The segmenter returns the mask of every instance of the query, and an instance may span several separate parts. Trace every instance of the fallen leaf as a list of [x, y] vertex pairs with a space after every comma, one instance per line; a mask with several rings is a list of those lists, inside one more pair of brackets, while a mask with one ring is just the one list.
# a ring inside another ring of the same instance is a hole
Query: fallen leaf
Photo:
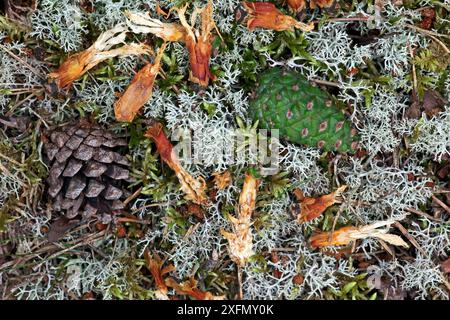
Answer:
[[254, 210], [256, 201], [257, 190], [259, 183], [258, 179], [257, 179], [250, 174], [246, 174], [244, 184], [239, 198], [238, 213], [238, 217], [230, 216], [230, 220], [232, 225], [232, 232], [228, 232], [221, 230], [222, 235], [228, 240], [229, 246], [229, 253], [232, 260], [240, 266], [244, 266], [252, 255], [254, 254], [252, 244], [252, 235], [250, 227], [251, 225], [251, 215]]
[[321, 215], [327, 208], [336, 203], [340, 201], [339, 197], [344, 190], [348, 187], [344, 184], [335, 191], [330, 194], [321, 196], [322, 197], [317, 198], [303, 197], [299, 195], [298, 191], [293, 191], [298, 193], [295, 194], [299, 200], [300, 204], [300, 213], [297, 217], [298, 224], [304, 223], [315, 219]]
[[152, 96], [154, 81], [160, 70], [160, 61], [166, 47], [166, 43], [164, 43], [159, 50], [158, 54], [155, 58], [153, 64], [149, 63], [136, 74], [126, 90], [116, 103], [114, 107], [116, 120], [120, 121], [129, 122], [133, 121], [134, 118], [137, 113]]
[[396, 220], [388, 220], [386, 221], [377, 222], [367, 226], [359, 227], [347, 226], [333, 232], [322, 232], [311, 237], [310, 239], [310, 243], [313, 248], [332, 246], [340, 246], [347, 245], [351, 242], [360, 239], [373, 238], [377, 238], [396, 246], [401, 246], [407, 248], [410, 246], [399, 236], [387, 233], [389, 229], [387, 228], [383, 229], [379, 229], [380, 227], [392, 225]]
[[279, 10], [276, 7], [273, 3], [265, 2], [243, 2], [242, 4], [247, 13], [246, 17], [242, 20], [246, 23], [248, 29], [252, 30], [256, 28], [263, 28], [277, 31], [292, 30], [297, 28], [303, 31], [311, 31], [314, 27], [314, 23], [306, 24], [298, 21], [292, 17], [284, 14]]
[[164, 132], [162, 126], [159, 122], [154, 122], [148, 129], [145, 136], [152, 139], [155, 143], [158, 151], [162, 159], [175, 173], [181, 185], [181, 188], [185, 194], [186, 199], [200, 205], [204, 205], [208, 203], [208, 199], [205, 192], [206, 190], [206, 183], [202, 177], [196, 179], [189, 174], [181, 165], [173, 149], [173, 147]]
[[[187, 49], [189, 53], [190, 70], [189, 75], [189, 80], [204, 87], [208, 86], [209, 80], [214, 80], [216, 79], [215, 75], [211, 73], [209, 66], [212, 53], [212, 36], [211, 31], [215, 26], [213, 18], [213, 10], [212, 1], [209, 0], [207, 5], [200, 9], [196, 7], [191, 16], [191, 26], [186, 19], [185, 14], [188, 4], [182, 8], [177, 10], [180, 21], [186, 32], [185, 40]], [[201, 17], [201, 28], [198, 30], [194, 28], [196, 18], [199, 13]]]
[[426, 90], [424, 94], [422, 106], [425, 113], [430, 117], [431, 117], [445, 110], [445, 106], [449, 104], [449, 102], [440, 95], [439, 92], [435, 91], [436, 90], [428, 89], [430, 90]]
[[424, 111], [428, 117], [432, 117], [439, 113], [444, 111], [446, 106], [449, 102], [445, 99], [435, 90], [430, 89], [425, 91], [422, 101], [421, 102], [414, 90], [411, 95], [411, 105], [406, 109], [405, 116], [411, 119], [419, 119]]
[[172, 278], [167, 278], [165, 281], [166, 286], [173, 288], [179, 295], [187, 295], [197, 300], [224, 300], [226, 296], [216, 296], [207, 291], [203, 291], [197, 288], [198, 287], [198, 283], [194, 278], [190, 278], [190, 279], [179, 284]]
[[152, 52], [151, 48], [144, 44], [126, 44], [121, 47], [115, 49], [109, 50], [111, 47], [124, 42], [128, 28], [124, 25], [120, 24], [113, 28], [102, 33], [97, 39], [91, 47], [81, 52], [71, 56], [61, 65], [57, 71], [49, 74], [49, 78], [54, 79], [59, 88], [64, 88], [72, 84], [73, 82], [99, 63], [103, 61], [117, 56], [138, 55], [149, 54]]

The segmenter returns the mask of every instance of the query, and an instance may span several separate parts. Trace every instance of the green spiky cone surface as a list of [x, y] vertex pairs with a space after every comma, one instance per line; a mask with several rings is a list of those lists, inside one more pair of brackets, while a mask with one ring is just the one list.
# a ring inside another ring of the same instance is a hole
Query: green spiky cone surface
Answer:
[[342, 111], [338, 109], [329, 94], [317, 87], [311, 85], [305, 77], [294, 71], [289, 71], [279, 68], [272, 68], [262, 74], [259, 80], [254, 97], [250, 103], [250, 115], [255, 121], [259, 119], [259, 129], [279, 129], [280, 137], [293, 143], [322, 148], [324, 151], [351, 152], [357, 147], [356, 136], [352, 136], [351, 123], [345, 117]]

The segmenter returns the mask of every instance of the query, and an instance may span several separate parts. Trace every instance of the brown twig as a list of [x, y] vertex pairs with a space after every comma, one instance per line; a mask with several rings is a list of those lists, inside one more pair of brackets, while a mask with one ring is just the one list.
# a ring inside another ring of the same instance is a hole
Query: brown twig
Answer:
[[310, 81], [314, 82], [315, 83], [324, 85], [329, 86], [337, 87], [339, 88], [342, 86], [338, 83], [324, 80], [316, 79], [311, 79]]
[[333, 236], [333, 232], [334, 233], [337, 222], [344, 209], [344, 204], [346, 203], [342, 203], [340, 206], [338, 211], [333, 221], [333, 223], [331, 231], [329, 236], [329, 240], [330, 242]]
[[378, 239], [379, 242], [384, 249], [393, 257], [395, 257], [395, 252], [390, 248], [386, 242], [380, 239]]
[[242, 277], [242, 271], [241, 267], [237, 264], [237, 274], [239, 290], [238, 299], [241, 300], [243, 299], [243, 294]]
[[394, 224], [402, 233], [414, 246], [415, 247], [425, 256], [426, 254], [424, 250], [422, 248], [417, 242], [410, 234], [407, 230], [407, 229], [402, 226], [398, 221], [395, 221]]
[[[20, 256], [13, 260], [7, 262], [0, 266], [0, 271], [4, 271], [6, 269], [10, 269], [20, 264], [22, 264], [46, 252], [53, 251], [53, 250], [62, 249], [58, 243], [52, 243], [40, 248], [35, 251], [23, 256]], [[80, 239], [71, 246], [63, 249], [52, 254], [38, 263], [34, 263], [33, 265], [40, 264], [80, 246], [88, 244], [97, 239], [101, 237], [105, 234], [107, 230], [103, 230], [97, 233], [92, 234]]]
[[137, 218], [125, 217], [120, 217], [116, 220], [119, 222], [129, 222], [143, 224], [151, 224], [151, 221], [145, 221]]
[[40, 74], [38, 70], [33, 67], [27, 62], [15, 54], [4, 46], [5, 45], [0, 44], [0, 48], [10, 55], [12, 57], [20, 62], [24, 65], [32, 72], [41, 79], [45, 81], [45, 77]]
[[409, 42], [408, 41], [407, 45], [411, 59], [412, 72], [413, 80], [413, 86], [414, 92], [418, 93], [417, 92], [417, 75], [415, 65], [413, 59], [414, 61], [414, 54], [411, 46]]
[[[372, 16], [367, 16], [365, 17], [356, 17], [338, 18], [331, 18], [326, 20], [326, 22], [345, 22], [362, 21], [368, 21], [371, 17]], [[322, 22], [320, 20], [316, 20], [312, 22], [315, 24]]]
[[450, 214], [450, 208], [444, 203], [439, 199], [435, 196], [433, 195], [431, 196], [433, 200], [437, 203], [444, 209], [445, 209], [446, 212]]
[[140, 187], [123, 202], [125, 206], [133, 200], [138, 197], [141, 191], [142, 191], [142, 187]]
[[450, 37], [449, 35], [441, 34], [427, 30], [423, 29], [413, 25], [406, 24], [406, 27], [414, 30], [418, 31], [418, 32], [428, 36], [433, 40], [440, 46], [442, 47], [444, 51], [448, 54], [450, 53], [450, 51], [444, 43], [436, 37], [443, 37], [449, 39], [450, 39]]
[[160, 202], [158, 203], [153, 203], [146, 205], [140, 207], [132, 211], [131, 214], [134, 214], [138, 212], [147, 208], [155, 207], [159, 206], [168, 205], [172, 202]]
[[440, 219], [438, 219], [420, 210], [415, 209], [411, 208], [405, 208], [406, 211], [417, 214], [417, 215], [422, 216], [430, 220], [441, 222], [443, 221]]

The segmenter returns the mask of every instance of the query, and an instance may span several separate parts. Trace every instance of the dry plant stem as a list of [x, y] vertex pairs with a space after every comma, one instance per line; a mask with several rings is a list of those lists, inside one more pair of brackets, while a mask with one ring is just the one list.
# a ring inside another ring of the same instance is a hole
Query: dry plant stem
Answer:
[[23, 164], [18, 162], [15, 160], [7, 156], [2, 154], [3, 153], [0, 153], [0, 157], [12, 163], [17, 166], [22, 166]]
[[[325, 20], [328, 22], [345, 22], [362, 21], [368, 21], [371, 17], [372, 16], [368, 16], [366, 17], [357, 17], [339, 18], [332, 18]], [[312, 22], [314, 23], [320, 23], [320, 21], [318, 20], [314, 21]]]
[[70, 86], [73, 82], [99, 63], [110, 58], [118, 56], [152, 54], [152, 49], [144, 44], [125, 44], [121, 47], [109, 50], [113, 46], [124, 43], [124, 42], [128, 28], [123, 25], [117, 25], [117, 26], [102, 33], [97, 39], [94, 44], [84, 51], [71, 56], [61, 65], [57, 71], [49, 74], [49, 78], [54, 79], [60, 89]]
[[240, 265], [237, 265], [237, 274], [238, 284], [239, 288], [238, 299], [241, 300], [243, 299], [243, 294], [242, 277], [242, 269]]
[[[376, 222], [372, 224], [360, 227], [355, 227], [351, 226], [343, 227], [335, 231], [330, 241], [330, 232], [322, 232], [311, 237], [310, 241], [312, 248], [317, 248], [331, 246], [338, 246], [347, 245], [359, 239], [374, 238], [384, 240], [384, 241], [397, 246], [409, 247], [407, 243], [402, 240], [399, 236], [387, 233], [389, 226], [393, 224], [395, 220], [384, 221]], [[379, 229], [382, 227], [387, 227], [384, 229]]]
[[432, 35], [438, 37], [443, 37], [449, 39], [450, 39], [450, 35], [446, 34], [443, 34], [435, 32], [428, 30], [423, 29], [414, 25], [406, 24], [405, 25], [405, 26], [411, 29], [413, 29], [421, 33], [428, 35]]
[[196, 179], [191, 176], [181, 165], [170, 142], [164, 132], [161, 123], [155, 122], [146, 132], [145, 136], [152, 139], [155, 143], [158, 151], [162, 159], [175, 173], [181, 184], [181, 189], [184, 191], [186, 200], [190, 200], [199, 205], [205, 205], [209, 203], [208, 199], [205, 193], [206, 187], [206, 183], [203, 178], [200, 177]]
[[43, 263], [58, 256], [74, 249], [80, 246], [86, 245], [100, 238], [107, 233], [105, 229], [94, 234], [89, 235], [82, 241], [68, 248], [62, 250], [51, 255], [45, 259], [42, 263]]
[[433, 200], [441, 206], [446, 212], [450, 214], [450, 209], [446, 204], [436, 197], [436, 196], [433, 195], [431, 196]]
[[441, 190], [436, 190], [432, 192], [435, 194], [443, 194], [450, 193], [450, 190], [440, 189]]
[[146, 205], [140, 207], [132, 211], [131, 214], [134, 214], [145, 209], [160, 206], [166, 206], [172, 204], [172, 202], [162, 202], [158, 203], [153, 203]]
[[[195, 9], [191, 16], [191, 24], [188, 23], [185, 15], [188, 4], [182, 8], [177, 10], [180, 22], [186, 32], [185, 40], [187, 49], [189, 53], [190, 70], [189, 75], [189, 80], [204, 87], [208, 86], [210, 79], [215, 81], [216, 77], [211, 72], [209, 68], [210, 60], [212, 53], [212, 37], [211, 32], [215, 25], [212, 17], [213, 13], [212, 1], [210, 0], [206, 6], [202, 9], [196, 8]], [[194, 28], [197, 16], [198, 13], [201, 17], [201, 26], [200, 31]]]
[[117, 222], [128, 222], [142, 224], [151, 224], [151, 221], [144, 221], [140, 219], [137, 218], [121, 217], [117, 219]]
[[338, 83], [324, 80], [316, 79], [311, 79], [310, 81], [318, 84], [340, 88], [343, 87]]
[[186, 33], [185, 29], [181, 25], [174, 23], [164, 23], [159, 20], [150, 17], [149, 13], [136, 13], [127, 11], [125, 14], [127, 18], [127, 23], [131, 30], [136, 33], [150, 33], [155, 35], [165, 41], [172, 42], [185, 42]]
[[414, 92], [417, 92], [417, 77], [415, 65], [413, 59], [414, 61], [414, 53], [412, 48], [409, 42], [407, 44], [409, 52], [411, 59], [412, 72], [413, 78], [413, 86]]
[[251, 216], [256, 204], [256, 198], [259, 181], [250, 174], [246, 174], [244, 184], [239, 198], [238, 211], [237, 217], [231, 216], [229, 218], [232, 225], [232, 232], [228, 232], [221, 230], [222, 235], [228, 240], [229, 248], [229, 253], [232, 261], [242, 267], [247, 263], [250, 257], [254, 254], [252, 241], [253, 239], [250, 227], [251, 227]]

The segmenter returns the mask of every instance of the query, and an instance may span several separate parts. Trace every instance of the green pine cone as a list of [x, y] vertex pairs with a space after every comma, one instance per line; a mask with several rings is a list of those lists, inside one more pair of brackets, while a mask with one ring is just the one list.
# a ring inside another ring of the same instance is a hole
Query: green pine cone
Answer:
[[294, 71], [288, 71], [278, 68], [271, 68], [261, 76], [254, 97], [250, 103], [250, 115], [255, 121], [259, 119], [259, 127], [265, 129], [279, 129], [280, 137], [294, 143], [318, 147], [327, 151], [350, 152], [357, 147], [356, 138], [352, 136], [350, 123], [345, 117], [341, 110], [337, 108], [328, 93], [311, 85], [305, 77]]

